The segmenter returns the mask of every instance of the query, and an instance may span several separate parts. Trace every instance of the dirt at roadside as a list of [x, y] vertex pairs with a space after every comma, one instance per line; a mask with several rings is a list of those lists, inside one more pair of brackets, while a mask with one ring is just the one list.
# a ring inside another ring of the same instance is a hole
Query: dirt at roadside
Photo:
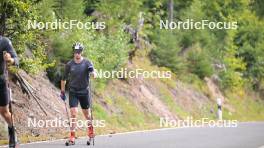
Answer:
[[[36, 76], [31, 76], [20, 70], [20, 74], [29, 82], [32, 87], [36, 89], [36, 95], [39, 96], [38, 102], [41, 104], [39, 105], [36, 100], [32, 96], [28, 96], [27, 94], [22, 92], [22, 90], [18, 81], [14, 80], [14, 77], [10, 76], [10, 86], [12, 89], [12, 97], [14, 101], [13, 105], [15, 124], [17, 131], [19, 135], [26, 135], [36, 137], [46, 137], [52, 139], [54, 134], [59, 133], [65, 131], [64, 127], [54, 128], [46, 127], [47, 123], [43, 124], [43, 121], [48, 120], [56, 120], [56, 118], [61, 121], [67, 119], [66, 115], [63, 101], [59, 97], [59, 93], [60, 93], [59, 89], [54, 86], [48, 79], [44, 73], [40, 74]], [[5, 134], [1, 135], [1, 139], [6, 139]], [[2, 125], [5, 125], [2, 118], [1, 119]], [[34, 125], [41, 126], [39, 127], [34, 127]], [[47, 115], [44, 113], [46, 111]], [[40, 106], [43, 108], [42, 110]]]

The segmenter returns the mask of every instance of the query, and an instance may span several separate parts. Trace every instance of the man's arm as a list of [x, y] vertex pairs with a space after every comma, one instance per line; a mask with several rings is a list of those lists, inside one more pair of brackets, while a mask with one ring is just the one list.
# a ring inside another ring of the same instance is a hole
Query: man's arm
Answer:
[[65, 92], [65, 90], [66, 80], [61, 80], [61, 92]]
[[65, 80], [61, 80], [61, 92], [60, 96], [63, 101], [67, 100], [66, 99], [65, 91], [65, 87], [66, 81]]
[[90, 62], [88, 62], [88, 69], [90, 77], [95, 78], [96, 78], [97, 74], [96, 76], [96, 72], [92, 63]]
[[61, 81], [61, 91], [64, 92], [65, 92], [66, 79], [68, 78], [69, 73], [70, 69], [70, 65], [67, 64], [66, 63], [65, 68]]
[[61, 95], [60, 96], [63, 101], [67, 100], [66, 99], [65, 90], [66, 80], [68, 77], [69, 72], [70, 68], [70, 65], [68, 65], [68, 62], [65, 67], [65, 68], [61, 81]]
[[16, 52], [15, 51], [10, 40], [8, 38], [4, 38], [5, 42], [5, 50], [7, 51], [4, 56], [5, 60], [10, 64], [18, 66], [19, 64], [19, 63]]

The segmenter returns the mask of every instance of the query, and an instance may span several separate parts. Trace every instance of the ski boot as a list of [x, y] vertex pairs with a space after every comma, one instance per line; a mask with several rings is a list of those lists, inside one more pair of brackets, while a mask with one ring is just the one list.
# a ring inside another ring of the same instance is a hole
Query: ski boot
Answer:
[[89, 125], [88, 126], [88, 131], [87, 135], [88, 133], [88, 138], [89, 138], [87, 142], [87, 145], [91, 145], [91, 142], [94, 146], [94, 137], [95, 137], [93, 125], [91, 124]]
[[8, 127], [9, 141], [9, 148], [18, 148], [19, 144], [18, 139], [16, 135], [14, 126], [10, 127]]
[[70, 134], [70, 138], [66, 141], [65, 145], [68, 146], [75, 145], [75, 132], [71, 132]]

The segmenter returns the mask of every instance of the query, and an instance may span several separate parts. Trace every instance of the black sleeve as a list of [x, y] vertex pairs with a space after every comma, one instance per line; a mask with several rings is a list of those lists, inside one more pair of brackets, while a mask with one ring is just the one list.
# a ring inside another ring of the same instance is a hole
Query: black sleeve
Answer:
[[66, 80], [68, 78], [70, 70], [70, 65], [68, 62], [65, 66], [64, 71], [62, 78], [62, 80]]
[[89, 72], [93, 72], [94, 71], [94, 67], [92, 63], [89, 61], [87, 62], [88, 66], [88, 70]]
[[11, 41], [7, 38], [3, 38], [4, 40], [5, 45], [4, 49], [9, 53], [14, 60], [14, 65], [18, 66], [19, 65], [19, 61], [16, 53], [12, 45]]

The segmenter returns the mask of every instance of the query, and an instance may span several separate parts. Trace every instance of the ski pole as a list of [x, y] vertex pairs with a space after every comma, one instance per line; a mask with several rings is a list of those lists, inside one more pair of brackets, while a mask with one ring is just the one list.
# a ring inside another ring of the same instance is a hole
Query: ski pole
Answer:
[[91, 115], [90, 120], [92, 128], [93, 132], [92, 130], [93, 134], [93, 139], [92, 137], [93, 147], [95, 144], [94, 136], [95, 138], [94, 133], [94, 129], [92, 124], [94, 123], [92, 123], [93, 119], [93, 108], [92, 101], [93, 103], [92, 98], [93, 100], [92, 95], [92, 87], [91, 89], [92, 86], [91, 79], [89, 79], [89, 91], [90, 105], [90, 109]]
[[91, 81], [90, 79], [89, 86], [89, 90], [90, 104], [91, 118], [91, 120], [93, 120], [92, 109], [93, 111], [92, 98], [92, 91], [91, 84], [92, 86]]
[[70, 125], [70, 119], [67, 106], [66, 101], [64, 101], [64, 104], [67, 116], [68, 120], [68, 124]]
[[[66, 100], [62, 100], [64, 102], [64, 108], [65, 108], [66, 115], [68, 120], [68, 123], [70, 125], [70, 117], [69, 116], [68, 108], [67, 108]], [[61, 97], [61, 96], [60, 96]], [[61, 100], [61, 99], [60, 100]]]

